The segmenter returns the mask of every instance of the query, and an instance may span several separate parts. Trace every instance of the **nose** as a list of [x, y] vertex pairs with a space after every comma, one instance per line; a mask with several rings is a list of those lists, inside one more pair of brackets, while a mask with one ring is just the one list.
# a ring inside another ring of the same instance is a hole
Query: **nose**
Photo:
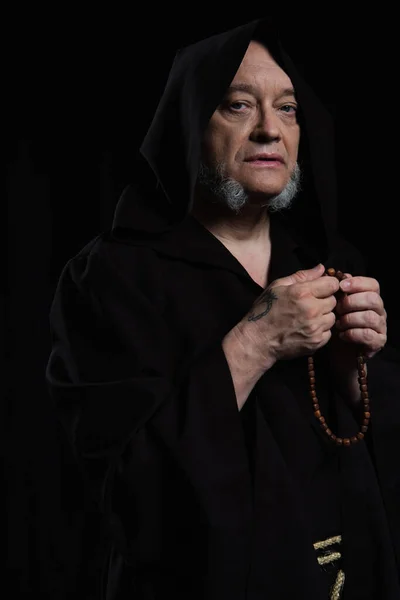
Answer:
[[279, 124], [279, 118], [275, 115], [273, 110], [263, 109], [265, 110], [260, 111], [257, 122], [254, 127], [251, 133], [250, 139], [255, 142], [262, 143], [281, 140], [281, 134]]

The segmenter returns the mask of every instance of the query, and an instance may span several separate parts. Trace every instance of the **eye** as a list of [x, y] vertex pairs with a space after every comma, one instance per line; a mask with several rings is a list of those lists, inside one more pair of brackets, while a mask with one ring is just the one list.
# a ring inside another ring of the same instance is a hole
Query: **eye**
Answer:
[[284, 105], [279, 109], [288, 114], [296, 114], [298, 109], [297, 106], [287, 104], [289, 105]]
[[243, 110], [243, 108], [247, 108], [249, 106], [244, 102], [241, 101], [238, 101], [230, 103], [229, 108], [234, 111], [237, 112], [242, 112]]

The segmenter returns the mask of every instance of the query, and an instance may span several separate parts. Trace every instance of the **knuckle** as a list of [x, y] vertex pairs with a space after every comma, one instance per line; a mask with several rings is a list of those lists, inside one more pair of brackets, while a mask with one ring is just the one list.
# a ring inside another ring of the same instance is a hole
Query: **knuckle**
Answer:
[[363, 330], [363, 337], [365, 342], [369, 343], [373, 341], [374, 339], [374, 331], [368, 328], [367, 328]]
[[324, 333], [324, 334], [315, 346], [315, 350], [318, 350], [325, 346], [329, 341], [332, 335], [330, 331], [328, 331]]
[[306, 274], [305, 270], [298, 270], [296, 273], [296, 278], [301, 281], [306, 281], [307, 279], [307, 272]]
[[380, 294], [380, 285], [378, 281], [374, 278], [371, 278], [371, 287], [374, 292], [378, 294]]
[[302, 285], [297, 284], [293, 284], [293, 285], [289, 287], [288, 291], [289, 297], [290, 295], [293, 299], [298, 300], [303, 298], [308, 295], [308, 290]]
[[320, 336], [318, 340], [318, 347], [322, 347], [323, 346], [328, 342], [332, 335], [331, 331], [329, 330], [324, 332], [320, 335]]
[[333, 294], [337, 292], [340, 288], [340, 284], [338, 280], [336, 278], [330, 277], [329, 279], [329, 283], [330, 285], [328, 289]]
[[307, 337], [313, 337], [315, 332], [315, 329], [313, 324], [311, 322], [304, 327], [305, 335], [306, 333]]
[[305, 309], [305, 315], [308, 321], [309, 320], [310, 322], [314, 322], [317, 317], [319, 316], [319, 312], [317, 308], [313, 306], [310, 306]]
[[315, 337], [315, 336], [318, 331], [319, 327], [315, 321], [316, 320], [311, 320], [313, 321], [308, 321], [307, 325], [305, 326], [305, 330], [306, 334], [310, 337]]
[[354, 302], [352, 295], [349, 295], [342, 299], [341, 305], [341, 309], [343, 313], [344, 312], [351, 310]]
[[352, 277], [352, 282], [354, 283], [355, 287], [363, 286], [364, 276], [357, 276], [357, 275]]
[[366, 313], [366, 322], [369, 326], [374, 327], [378, 326], [380, 323], [380, 318], [378, 314], [374, 311], [369, 309]]
[[340, 289], [339, 281], [335, 278], [331, 277], [326, 277], [324, 282], [324, 286], [323, 288], [326, 293], [332, 296], [334, 294]]
[[299, 285], [295, 283], [287, 287], [287, 294], [290, 298], [294, 298], [295, 299], [298, 297], [299, 293]]
[[380, 308], [381, 306], [382, 301], [380, 297], [376, 292], [372, 291], [371, 291], [367, 293], [367, 301], [371, 306], [378, 307]]

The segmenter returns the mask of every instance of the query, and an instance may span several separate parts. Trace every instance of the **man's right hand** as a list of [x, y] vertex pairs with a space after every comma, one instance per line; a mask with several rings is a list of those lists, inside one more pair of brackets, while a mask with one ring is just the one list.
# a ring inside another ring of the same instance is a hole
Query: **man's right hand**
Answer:
[[268, 370], [277, 360], [290, 359], [305, 355], [311, 355], [328, 342], [331, 336], [331, 329], [335, 322], [335, 315], [333, 311], [336, 305], [335, 293], [339, 291], [339, 283], [336, 278], [324, 276], [324, 266], [321, 264], [311, 269], [298, 271], [289, 276], [273, 281], [255, 301], [251, 309], [236, 326], [241, 342], [246, 346], [250, 344], [253, 356], [260, 360], [260, 365], [265, 365]]

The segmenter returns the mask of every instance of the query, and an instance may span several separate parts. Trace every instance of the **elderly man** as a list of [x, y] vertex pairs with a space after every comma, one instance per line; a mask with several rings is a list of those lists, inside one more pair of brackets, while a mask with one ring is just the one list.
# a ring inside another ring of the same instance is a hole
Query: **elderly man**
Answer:
[[140, 151], [144, 162], [118, 204], [112, 229], [91, 241], [63, 270], [52, 308], [53, 349], [47, 371], [48, 384], [86, 477], [88, 493], [97, 503], [110, 536], [101, 581], [107, 598], [249, 599], [334, 598], [395, 600], [399, 598], [399, 472], [395, 458], [400, 442], [399, 368], [386, 359], [386, 315], [377, 280], [364, 276], [361, 255], [336, 233], [335, 184], [330, 118], [281, 47], [270, 22], [260, 21], [208, 38], [178, 52], [165, 91]]

